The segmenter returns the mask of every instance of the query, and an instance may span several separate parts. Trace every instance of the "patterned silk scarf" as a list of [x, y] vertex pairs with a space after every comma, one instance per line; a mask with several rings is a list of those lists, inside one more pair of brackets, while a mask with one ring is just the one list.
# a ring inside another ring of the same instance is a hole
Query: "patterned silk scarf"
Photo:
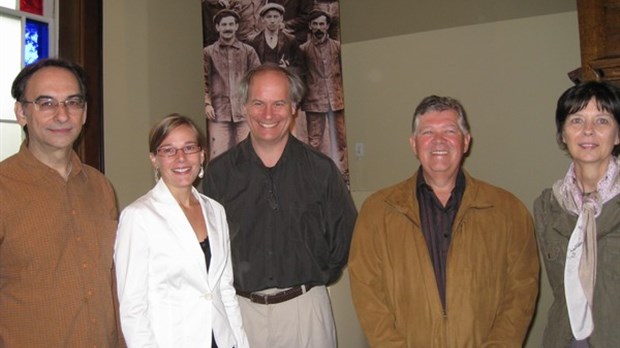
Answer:
[[577, 180], [575, 175], [574, 164], [571, 164], [564, 179], [558, 180], [553, 186], [554, 195], [563, 209], [578, 216], [578, 220], [569, 240], [566, 256], [564, 275], [564, 284], [566, 301], [571, 328], [574, 336], [578, 340], [582, 340], [590, 336], [593, 330], [592, 309], [594, 287], [596, 279], [597, 243], [596, 217], [601, 213], [602, 205], [620, 193], [620, 159], [612, 157], [605, 174], [597, 185], [597, 191], [584, 195], [577, 184]]

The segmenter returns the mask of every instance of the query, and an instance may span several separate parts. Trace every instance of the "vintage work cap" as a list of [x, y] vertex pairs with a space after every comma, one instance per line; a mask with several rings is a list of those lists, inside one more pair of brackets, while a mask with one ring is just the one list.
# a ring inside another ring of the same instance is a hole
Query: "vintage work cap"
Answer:
[[230, 9], [223, 9], [219, 11], [214, 15], [213, 20], [214, 24], [219, 24], [219, 23], [222, 18], [231, 16], [235, 18], [237, 23], [239, 22], [240, 18], [239, 14], [235, 11]]
[[262, 7], [259, 12], [259, 14], [261, 17], [265, 15], [269, 10], [274, 10], [278, 11], [281, 15], [284, 15], [285, 10], [283, 6], [279, 4], [275, 3], [268, 3]]

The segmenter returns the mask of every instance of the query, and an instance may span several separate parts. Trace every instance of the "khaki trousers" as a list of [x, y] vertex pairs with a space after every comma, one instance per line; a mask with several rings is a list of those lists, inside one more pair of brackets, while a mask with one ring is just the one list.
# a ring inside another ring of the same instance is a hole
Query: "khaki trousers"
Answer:
[[293, 299], [280, 303], [267, 305], [254, 303], [244, 297], [238, 296], [244, 327], [248, 337], [251, 348], [337, 348], [335, 326], [329, 296], [325, 286], [316, 286], [309, 291]]

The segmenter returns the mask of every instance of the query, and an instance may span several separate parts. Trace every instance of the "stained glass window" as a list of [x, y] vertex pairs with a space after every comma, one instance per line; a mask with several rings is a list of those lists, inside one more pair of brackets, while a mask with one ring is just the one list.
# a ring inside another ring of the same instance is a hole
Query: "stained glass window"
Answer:
[[22, 11], [31, 13], [39, 15], [43, 15], [43, 0], [20, 0], [20, 10]]
[[26, 22], [24, 40], [24, 61], [26, 65], [30, 64], [40, 59], [47, 58], [49, 55], [48, 47], [49, 47], [48, 23], [39, 22], [34, 20], [27, 19]]
[[23, 66], [55, 54], [55, 45], [54, 25], [55, 21], [54, 0], [0, 0], [0, 41], [2, 45], [2, 54], [0, 54], [0, 161], [17, 152], [24, 136], [20, 126], [17, 122], [13, 111], [14, 101], [10, 93], [12, 81]]
[[13, 110], [13, 105], [14, 101], [10, 94], [11, 85], [14, 78], [20, 70], [22, 65], [21, 58], [21, 54], [23, 47], [21, 29], [21, 20], [18, 18], [4, 15], [0, 13], [0, 36], [2, 39], [3, 54], [0, 54], [0, 96], [0, 160], [17, 151], [21, 142], [22, 136], [21, 127], [17, 124]]

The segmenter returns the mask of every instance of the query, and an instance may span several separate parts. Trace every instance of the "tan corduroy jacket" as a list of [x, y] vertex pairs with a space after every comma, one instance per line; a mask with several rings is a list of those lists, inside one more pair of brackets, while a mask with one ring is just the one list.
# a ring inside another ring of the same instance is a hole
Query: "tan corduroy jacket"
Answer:
[[453, 224], [452, 237], [447, 263], [446, 288], [446, 311], [442, 307], [426, 242], [420, 226], [419, 207], [416, 198], [416, 175], [400, 184], [379, 191], [366, 200], [361, 210], [354, 233], [349, 262], [349, 269], [353, 299], [360, 321], [371, 347], [450, 348], [521, 347], [533, 314], [538, 291], [539, 264], [532, 220], [525, 206], [509, 192], [477, 180], [466, 174], [466, 187], [459, 210]]

